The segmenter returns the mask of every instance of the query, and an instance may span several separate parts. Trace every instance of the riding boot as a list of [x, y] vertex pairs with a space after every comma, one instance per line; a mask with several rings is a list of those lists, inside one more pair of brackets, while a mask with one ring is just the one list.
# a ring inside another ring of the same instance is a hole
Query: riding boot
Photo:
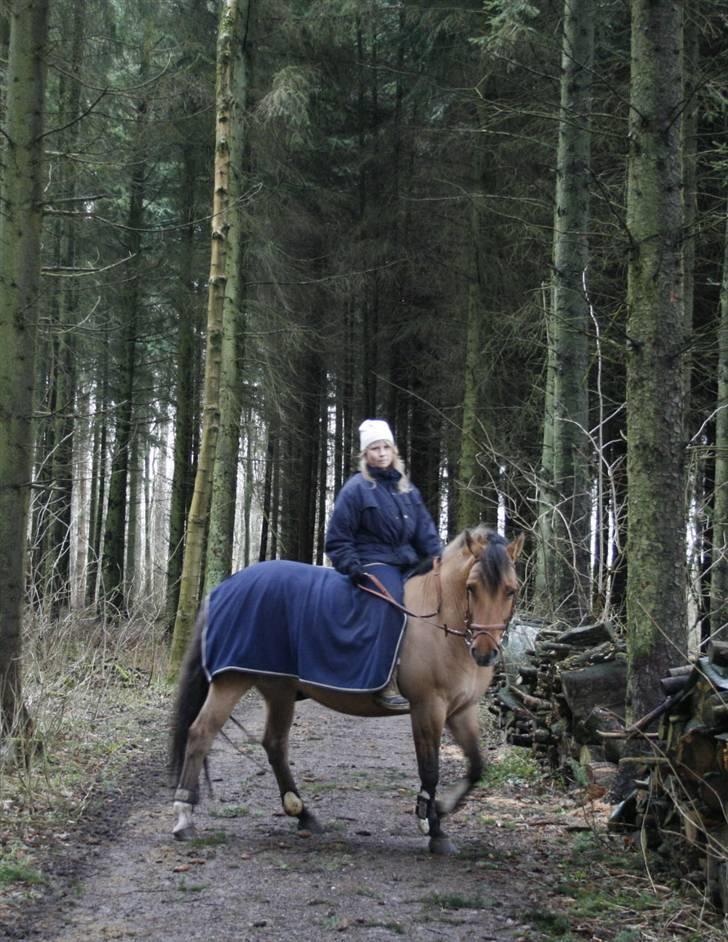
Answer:
[[394, 671], [387, 685], [375, 694], [375, 699], [377, 704], [395, 712], [405, 711], [409, 709], [409, 701], [402, 694], [398, 687], [397, 680], [396, 671]]

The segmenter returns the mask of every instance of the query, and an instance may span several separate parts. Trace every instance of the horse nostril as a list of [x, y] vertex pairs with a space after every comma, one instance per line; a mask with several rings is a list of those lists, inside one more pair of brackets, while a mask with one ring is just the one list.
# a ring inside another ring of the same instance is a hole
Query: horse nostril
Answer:
[[479, 667], [488, 667], [493, 665], [497, 660], [500, 652], [496, 649], [492, 649], [483, 654], [479, 654], [473, 649], [470, 650], [474, 659]]

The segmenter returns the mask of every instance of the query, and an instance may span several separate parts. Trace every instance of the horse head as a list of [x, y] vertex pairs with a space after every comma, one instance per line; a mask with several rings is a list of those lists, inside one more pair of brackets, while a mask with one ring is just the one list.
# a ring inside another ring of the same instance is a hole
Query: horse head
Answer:
[[474, 661], [480, 666], [491, 666], [497, 659], [506, 630], [514, 612], [518, 586], [514, 563], [523, 548], [524, 534], [509, 543], [501, 536], [483, 526], [470, 530], [466, 530], [451, 544], [443, 558], [443, 564], [457, 561], [453, 588], [460, 597], [459, 606], [467, 644]]

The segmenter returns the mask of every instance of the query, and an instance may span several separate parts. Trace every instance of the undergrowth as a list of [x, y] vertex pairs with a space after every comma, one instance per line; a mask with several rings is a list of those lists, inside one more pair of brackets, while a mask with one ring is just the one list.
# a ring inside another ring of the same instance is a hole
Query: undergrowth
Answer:
[[527, 915], [529, 923], [539, 932], [539, 942], [576, 942], [586, 937], [595, 942], [724, 942], [726, 927], [725, 920], [709, 909], [700, 898], [691, 898], [685, 887], [675, 882], [657, 883], [652, 879], [638, 846], [595, 828], [570, 836], [558, 869], [561, 877], [555, 888], [554, 903], [548, 908], [530, 911]]
[[50, 853], [62, 847], [94, 797], [105, 794], [137, 755], [148, 753], [150, 741], [159, 735], [156, 720], [169, 695], [164, 682], [165, 646], [153, 620], [137, 617], [122, 623], [105, 623], [91, 613], [74, 612], [58, 622], [31, 617], [25, 630], [23, 664], [24, 699], [34, 727], [31, 758], [27, 762], [7, 753], [0, 757], [0, 918], [3, 907], [33, 897], [44, 880], [43, 865]]

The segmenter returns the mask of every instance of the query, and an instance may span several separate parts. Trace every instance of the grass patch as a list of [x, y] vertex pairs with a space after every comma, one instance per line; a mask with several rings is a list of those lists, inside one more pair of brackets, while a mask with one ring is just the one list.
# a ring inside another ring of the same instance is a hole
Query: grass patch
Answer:
[[40, 884], [45, 882], [41, 873], [35, 868], [22, 861], [10, 857], [4, 859], [0, 858], [0, 888], [17, 883]]
[[380, 928], [399, 935], [406, 935], [405, 929], [400, 923], [392, 921], [363, 920], [357, 920], [357, 925], [367, 928], [375, 929]]
[[564, 934], [569, 932], [571, 924], [569, 919], [562, 914], [553, 912], [549, 910], [539, 910], [530, 911], [526, 913], [525, 918], [532, 926], [542, 932], [552, 936], [559, 935], [563, 940]]
[[200, 893], [209, 888], [210, 884], [200, 884], [188, 883], [185, 881], [180, 881], [177, 888], [179, 892], [188, 893]]
[[[665, 875], [657, 882], [647, 874], [642, 856], [635, 846], [625, 846], [623, 841], [603, 832], [592, 831], [572, 834], [558, 866], [560, 881], [553, 891], [564, 896], [562, 907], [557, 901], [558, 914], [545, 913], [550, 922], [543, 922], [543, 913], [532, 914], [533, 928], [543, 932], [549, 942], [574, 942], [590, 932], [593, 938], [613, 942], [725, 942], [725, 929], [700, 900], [691, 904], [683, 888], [671, 877], [665, 886]], [[569, 922], [579, 930], [567, 931]]]
[[483, 787], [494, 788], [507, 784], [529, 784], [533, 783], [542, 777], [542, 771], [539, 765], [527, 749], [518, 747], [509, 747], [499, 759], [491, 762], [487, 765], [480, 782]]
[[186, 842], [190, 848], [208, 847], [213, 846], [225, 845], [228, 841], [228, 836], [222, 831], [215, 831], [194, 838]]
[[488, 908], [489, 902], [480, 896], [465, 896], [453, 893], [454, 894], [435, 894], [429, 897], [425, 901], [429, 907], [452, 911], [465, 909], [478, 910]]
[[246, 806], [240, 805], [226, 805], [221, 808], [210, 811], [210, 817], [231, 819], [232, 818], [244, 817], [250, 814], [249, 810]]

